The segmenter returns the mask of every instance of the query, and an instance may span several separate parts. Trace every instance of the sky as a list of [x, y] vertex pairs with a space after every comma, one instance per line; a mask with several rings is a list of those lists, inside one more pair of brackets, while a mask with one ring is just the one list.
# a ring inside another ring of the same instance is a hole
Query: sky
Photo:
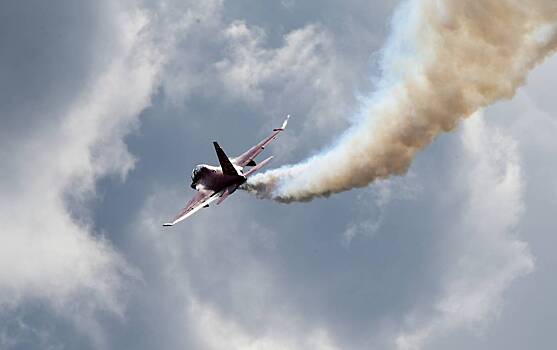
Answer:
[[161, 227], [194, 195], [189, 186], [190, 170], [199, 163], [217, 163], [211, 141], [217, 140], [230, 155], [241, 153], [280, 124], [287, 113], [292, 115], [288, 129], [264, 152], [275, 155], [270, 167], [297, 162], [332, 146], [336, 137], [359, 117], [380, 76], [379, 55], [390, 33], [390, 20], [399, 1], [325, 1], [117, 0], [0, 2], [0, 349], [325, 349], [548, 349], [554, 346], [557, 329], [557, 293], [554, 213], [557, 209], [557, 125], [554, 87], [557, 83], [557, 57], [550, 57], [534, 69], [512, 99], [498, 102], [464, 120], [454, 132], [441, 135], [418, 154], [407, 174], [377, 181], [366, 187], [303, 203], [281, 204], [238, 191], [218, 207], [204, 210], [171, 229]]

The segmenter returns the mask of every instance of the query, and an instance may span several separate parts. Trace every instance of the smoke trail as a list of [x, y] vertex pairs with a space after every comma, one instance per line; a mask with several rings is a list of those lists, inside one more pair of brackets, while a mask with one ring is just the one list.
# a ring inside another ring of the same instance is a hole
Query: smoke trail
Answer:
[[409, 0], [399, 7], [392, 20], [392, 34], [382, 52], [381, 65], [381, 79], [377, 90], [373, 95], [366, 115], [342, 135], [334, 147], [301, 163], [282, 167], [252, 177], [245, 188], [261, 197], [274, 199], [282, 202], [303, 201], [367, 185], [374, 180], [405, 173], [416, 153], [428, 145], [442, 131], [447, 132], [455, 128], [461, 119], [498, 100], [512, 97], [518, 87], [522, 85], [528, 72], [557, 48], [557, 0]]

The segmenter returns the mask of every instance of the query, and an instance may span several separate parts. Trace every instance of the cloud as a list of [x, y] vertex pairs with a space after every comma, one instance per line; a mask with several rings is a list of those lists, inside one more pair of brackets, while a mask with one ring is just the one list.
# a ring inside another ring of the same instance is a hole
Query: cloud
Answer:
[[[138, 155], [145, 164], [137, 184], [126, 189], [142, 192], [140, 212], [131, 212], [114, 207], [126, 215], [125, 241], [122, 245], [144, 272], [147, 288], [138, 291], [132, 306], [142, 322], [132, 324], [148, 334], [129, 341], [125, 329], [121, 335], [131, 344], [148, 348], [148, 343], [169, 348], [223, 348], [228, 342], [239, 347], [321, 347], [360, 348], [362, 344], [395, 344], [423, 347], [458, 329], [481, 328], [497, 315], [503, 295], [512, 281], [530, 271], [532, 259], [526, 246], [513, 235], [521, 210], [524, 187], [521, 164], [513, 141], [497, 132], [491, 136], [492, 126], [479, 123], [466, 128], [462, 149], [466, 159], [456, 169], [438, 165], [439, 147], [450, 153], [459, 149], [446, 140], [421, 155], [416, 173], [424, 173], [408, 183], [427, 183], [412, 201], [383, 200], [384, 216], [374, 237], [359, 235], [360, 240], [346, 249], [338, 244], [352, 214], [353, 193], [290, 209], [267, 203], [252, 202], [238, 194], [219, 207], [202, 213], [174, 231], [161, 231], [160, 224], [165, 215], [172, 215], [185, 198], [183, 177], [190, 164], [212, 154], [200, 145], [201, 140], [249, 127], [246, 115], [273, 104], [284, 106], [289, 94], [274, 87], [296, 83], [296, 78], [289, 77], [283, 64], [295, 64], [296, 43], [311, 45], [321, 40], [339, 56], [335, 34], [322, 24], [298, 25], [289, 29], [275, 42], [265, 27], [247, 20], [230, 20], [220, 3], [213, 3], [214, 17], [197, 22], [190, 12], [187, 32], [178, 37], [175, 50], [165, 69], [161, 100], [142, 132], [153, 141], [137, 149], [155, 148]], [[162, 149], [180, 155], [178, 174], [166, 183], [159, 179], [169, 170], [156, 170]], [[185, 113], [162, 119], [167, 97], [184, 104]], [[311, 92], [303, 102], [311, 106], [330, 96]], [[330, 64], [317, 49], [311, 60]], [[167, 140], [170, 128], [179, 128], [177, 140]], [[300, 74], [310, 80], [320, 74], [300, 69]], [[445, 199], [462, 196], [463, 202], [446, 204]], [[478, 152], [478, 146], [497, 151], [493, 154]], [[499, 205], [505, 206], [506, 214], [498, 219]], [[143, 192], [144, 182], [156, 184]], [[450, 183], [443, 186], [437, 182], [440, 178]], [[476, 283], [486, 288], [476, 290]], [[234, 145], [240, 148], [245, 139]]]
[[[310, 206], [302, 215], [308, 218], [309, 227], [289, 209], [285, 209], [292, 226], [291, 232], [276, 224], [270, 229], [264, 216], [252, 222], [259, 212], [252, 204], [235, 197], [221, 207], [202, 213], [176, 232], [161, 236], [158, 219], [159, 213], [173, 210], [171, 203], [183, 195], [179, 192], [158, 192], [138, 216], [138, 220], [144, 222], [141, 236], [147, 246], [157, 246], [149, 254], [158, 258], [170, 284], [164, 288], [172, 288], [173, 317], [179, 314], [182, 333], [173, 335], [200, 348], [221, 349], [232, 344], [238, 349], [357, 348], [371, 344], [404, 349], [426, 348], [441, 338], [462, 329], [481, 331], [496, 318], [502, 307], [504, 294], [515, 279], [532, 271], [533, 259], [526, 244], [516, 237], [515, 230], [522, 213], [524, 184], [516, 141], [479, 117], [465, 121], [460, 144], [441, 144], [451, 156], [457, 152], [462, 159], [443, 163], [446, 185], [430, 178], [439, 166], [438, 153], [430, 161], [438, 166], [429, 170], [419, 159], [415, 177], [399, 180], [401, 188], [378, 189], [377, 204], [383, 208], [385, 217], [373, 237], [362, 235], [356, 244], [350, 244], [348, 254], [340, 242], [342, 232], [326, 231], [317, 223], [320, 219], [329, 225], [352, 212], [337, 210], [331, 222], [323, 217], [323, 208], [313, 213]], [[460, 196], [464, 199], [435, 207], [423, 204]], [[315, 259], [313, 248], [325, 249], [322, 260]], [[407, 214], [400, 219], [401, 207], [406, 212], [421, 208], [414, 217]], [[421, 227], [437, 229], [431, 235]], [[251, 217], [249, 224], [237, 218]], [[300, 265], [287, 261], [301, 259]], [[428, 259], [421, 261], [420, 250]], [[273, 216], [280, 216], [281, 212], [273, 211]], [[401, 225], [393, 227], [393, 219]], [[437, 270], [432, 264], [443, 266]], [[292, 236], [301, 236], [297, 242]]]
[[[384, 18], [393, 4], [348, 1], [341, 9], [336, 2], [292, 2], [292, 12], [279, 3], [262, 6], [246, 1], [145, 1], [141, 3], [98, 2], [93, 8], [66, 1], [72, 12], [57, 19], [74, 38], [61, 44], [50, 36], [39, 39], [55, 46], [56, 60], [41, 59], [17, 71], [17, 103], [1, 103], [0, 108], [10, 105], [10, 127], [1, 129], [0, 161], [10, 172], [2, 173], [0, 209], [0, 300], [3, 304], [0, 347], [63, 348], [206, 349], [242, 348], [253, 349], [332, 349], [387, 348], [401, 345], [428, 347], [461, 329], [481, 330], [498, 316], [508, 285], [531, 270], [533, 257], [514, 233], [522, 211], [526, 172], [513, 140], [484, 120], [466, 126], [461, 145], [444, 136], [418, 157], [410, 176], [385, 182], [361, 192], [347, 192], [333, 199], [289, 207], [255, 200], [241, 193], [168, 232], [159, 225], [187, 199], [185, 179], [192, 165], [213, 156], [210, 146], [201, 143], [214, 137], [228, 137], [227, 151], [241, 150], [259, 137], [251, 132], [255, 125], [273, 126], [286, 107], [294, 115], [291, 129], [276, 144], [283, 156], [295, 158], [321, 142], [350, 118], [358, 95], [369, 87], [370, 70], [374, 70], [372, 50], [384, 39]], [[47, 89], [22, 73], [36, 68]], [[28, 55], [19, 53], [1, 67], [11, 67]], [[551, 145], [550, 128], [535, 142]], [[32, 102], [41, 89], [46, 91], [37, 108]], [[477, 151], [478, 146], [497, 151], [492, 154]], [[542, 135], [529, 125], [528, 135]], [[462, 164], [451, 157], [464, 153]], [[61, 19], [78, 18], [71, 26]], [[0, 83], [3, 92], [11, 85]]]
[[229, 96], [243, 99], [252, 104], [276, 111], [275, 113], [285, 114], [287, 101], [297, 107], [307, 111], [306, 122], [312, 121], [314, 126], [326, 127], [320, 123], [330, 123], [341, 116], [332, 112], [344, 107], [345, 99], [343, 86], [336, 83], [342, 74], [342, 67], [333, 46], [332, 37], [319, 25], [308, 25], [286, 33], [281, 47], [271, 48], [265, 46], [265, 33], [262, 28], [247, 25], [244, 21], [234, 21], [223, 32], [226, 43], [227, 56], [215, 64], [218, 76], [227, 90]]
[[[119, 4], [102, 3], [97, 10], [102, 12], [102, 27], [91, 29], [91, 36], [101, 41], [106, 38], [109, 44], [98, 46], [93, 60], [80, 69], [84, 76], [82, 84], [60, 93], [67, 101], [61, 100], [59, 105], [49, 100], [56, 108], [39, 110], [29, 118], [37, 126], [24, 129], [26, 138], [13, 136], [2, 151], [2, 162], [12, 171], [2, 183], [1, 220], [2, 244], [0, 261], [5, 268], [0, 271], [1, 303], [14, 309], [27, 302], [38, 299], [46, 301], [58, 315], [71, 318], [78, 330], [93, 337], [97, 346], [103, 346], [105, 334], [95, 320], [98, 311], [124, 316], [128, 291], [127, 278], [135, 278], [136, 272], [114, 247], [112, 242], [98, 232], [89, 212], [91, 201], [96, 200], [97, 180], [115, 174], [114, 179], [125, 179], [137, 162], [127, 149], [123, 137], [136, 128], [140, 112], [150, 104], [150, 98], [161, 77], [165, 78], [162, 68], [169, 72], [182, 53], [180, 45], [197, 34], [198, 25], [210, 33], [221, 4], [215, 2], [184, 9], [186, 17], [176, 16], [178, 4], [152, 4], [145, 1], [143, 10], [134, 2]], [[317, 32], [309, 28], [295, 35], [288, 45], [310, 44]], [[286, 71], [282, 65], [295, 59], [295, 54], [290, 49], [277, 52], [287, 52], [285, 62], [273, 65], [277, 71]], [[167, 16], [168, 22], [150, 14], [158, 11]], [[228, 27], [221, 22], [223, 36], [235, 23]], [[41, 115], [49, 115], [46, 121], [41, 121]], [[231, 39], [232, 47], [241, 44]], [[108, 237], [116, 233], [104, 231]], [[259, 81], [272, 78], [268, 75]]]
[[359, 235], [364, 236], [371, 237], [378, 233], [383, 222], [385, 213], [389, 209], [386, 207], [394, 201], [401, 200], [407, 201], [415, 199], [418, 194], [423, 191], [419, 183], [412, 179], [415, 174], [409, 173], [403, 178], [395, 178], [378, 181], [371, 186], [358, 192], [357, 199], [354, 210], [354, 217], [347, 227], [343, 234], [343, 243], [349, 245], [354, 237]]
[[3, 169], [9, 169], [9, 176], [1, 182], [0, 217], [0, 303], [3, 307], [14, 308], [24, 302], [37, 299], [46, 301], [55, 312], [74, 320], [77, 329], [85, 333], [95, 333], [93, 316], [96, 311], [103, 310], [116, 315], [122, 315], [125, 308], [126, 280], [136, 274], [106, 238], [96, 232], [86, 213], [85, 205], [95, 196], [96, 180], [112, 173], [124, 178], [134, 165], [134, 159], [127, 150], [122, 138], [134, 127], [139, 113], [148, 105], [161, 63], [157, 50], [151, 44], [147, 27], [149, 17], [132, 3], [128, 5], [102, 3], [98, 10], [106, 11], [104, 17], [114, 29], [110, 34], [113, 45], [109, 54], [105, 52], [98, 56], [108, 55], [111, 60], [93, 70], [97, 73], [88, 79], [74, 99], [66, 102], [67, 108], [56, 118], [46, 122], [41, 120], [41, 114], [50, 114], [49, 110], [34, 114], [24, 137], [9, 135], [8, 151], [2, 153]]
[[[192, 8], [183, 14], [183, 20], [171, 28], [181, 27], [174, 34], [175, 45], [166, 67], [162, 85], [166, 99], [187, 109], [200, 100], [218, 101], [219, 105], [241, 105], [249, 110], [249, 114], [256, 114], [276, 120], [289, 113], [297, 117], [298, 123], [307, 134], [321, 135], [344, 126], [358, 102], [357, 92], [370, 86], [370, 79], [366, 76], [358, 75], [351, 66], [359, 65], [368, 69], [371, 64], [371, 48], [358, 47], [358, 59], [344, 53], [339, 46], [348, 44], [346, 38], [337, 36], [319, 23], [305, 23], [295, 26], [284, 27], [280, 36], [276, 37], [262, 25], [254, 24], [243, 18], [239, 19], [230, 18], [226, 11], [235, 12], [229, 8], [244, 8], [241, 3], [231, 5], [212, 0], [201, 10], [193, 3]], [[179, 13], [183, 10], [176, 3], [168, 7]]]
[[299, 350], [308, 349], [331, 350], [341, 349], [334, 344], [325, 330], [321, 329], [316, 329], [300, 337], [293, 328], [291, 323], [289, 329], [279, 331], [275, 328], [261, 335], [253, 335], [248, 333], [232, 320], [228, 320], [224, 318], [210, 306], [193, 302], [190, 310], [192, 319], [197, 330], [197, 334], [203, 341], [203, 348], [214, 350], [223, 350], [231, 348], [241, 350], [257, 350], [261, 349], [272, 350]]
[[[168, 335], [163, 341], [178, 346], [222, 348], [222, 343], [215, 339], [226, 339], [240, 347], [308, 345], [314, 334], [325, 334], [322, 344], [353, 348], [372, 342], [382, 344], [393, 340], [393, 333], [417, 346], [451, 330], [481, 323], [478, 319], [490, 319], [497, 308], [490, 308], [474, 301], [460, 298], [469, 291], [459, 289], [461, 272], [483, 276], [476, 265], [459, 270], [458, 258], [475, 253], [452, 246], [481, 227], [467, 224], [467, 220], [456, 213], [460, 204], [438, 208], [432, 203], [445, 197], [435, 182], [438, 177], [427, 171], [417, 180], [409, 179], [411, 190], [418, 181], [432, 182], [434, 194], [419, 191], [409, 211], [407, 202], [382, 198], [386, 219], [380, 222], [375, 237], [360, 235], [363, 239], [348, 248], [334, 246], [340, 242], [346, 217], [352, 217], [350, 197], [304, 206], [299, 217], [296, 210], [273, 206], [270, 214], [268, 204], [246, 202], [245, 207], [237, 196], [219, 208], [201, 213], [175, 232], [161, 234], [160, 223], [164, 216], [174, 213], [183, 198], [183, 171], [169, 184], [160, 184], [145, 194], [146, 204], [138, 216], [129, 212], [128, 243], [143, 234], [142, 250], [134, 251], [138, 262], [149, 256], [149, 265], [159, 284], [142, 293], [140, 300], [156, 300], [148, 309], [169, 322], [148, 327]], [[245, 118], [234, 108], [229, 114], [227, 108], [240, 100], [251, 108], [269, 99], [272, 104], [281, 99], [281, 94], [272, 95], [275, 80], [291, 84], [283, 75], [284, 63], [293, 64], [289, 57], [295, 42], [315, 43], [323, 32], [329, 44], [334, 36], [320, 26], [302, 26], [292, 30], [276, 45], [270, 45], [269, 32], [246, 21], [227, 22], [219, 11], [205, 28], [203, 21], [179, 43], [169, 66], [162, 86], [166, 93], [175, 88], [174, 102], [183, 99], [189, 118], [178, 116], [189, 124], [183, 131], [188, 137], [178, 147], [170, 142], [162, 149], [187, 149], [184, 156], [193, 162], [202, 156], [199, 139], [214, 137], [215, 130], [229, 130], [236, 127], [235, 118]], [[512, 175], [518, 160], [510, 157], [500, 169], [499, 161], [466, 147], [464, 153], [471, 157], [461, 167], [476, 170], [478, 184], [452, 184], [452, 192], [468, 192], [471, 188], [491, 195], [491, 204], [510, 199], [511, 210], [517, 202], [512, 195], [522, 191], [520, 176]], [[510, 266], [511, 272], [501, 272], [501, 284], [487, 294], [490, 300], [497, 300], [516, 276], [527, 272], [527, 257], [521, 266]], [[431, 227], [444, 222], [445, 216], [456, 218], [466, 229], [446, 233], [430, 233]], [[491, 149], [512, 149], [512, 141], [481, 135], [479, 143]], [[504, 250], [515, 219], [508, 219], [509, 225], [493, 223], [501, 232], [502, 242], [490, 243], [490, 253], [496, 252], [500, 243]], [[451, 308], [457, 308], [459, 302], [467, 306], [466, 320], [446, 321], [437, 313], [445, 313], [454, 318]], [[481, 214], [489, 218], [488, 207], [474, 212], [472, 199], [468, 197], [464, 211], [475, 217]], [[455, 270], [438, 274], [431, 261], [431, 255]], [[489, 183], [512, 193], [505, 195], [480, 184], [484, 175]], [[432, 248], [438, 238], [442, 249], [447, 242], [450, 258]], [[197, 114], [205, 118], [198, 135], [194, 132]], [[438, 168], [436, 155], [422, 155]], [[408, 320], [401, 331], [398, 320], [406, 315]], [[311, 94], [307, 101], [318, 103], [319, 94]], [[503, 253], [495, 263], [507, 263], [507, 256]], [[147, 220], [146, 227], [137, 228], [137, 220]], [[498, 186], [503, 176], [512, 185]], [[453, 179], [450, 168], [444, 175], [444, 179]], [[313, 59], [319, 62], [321, 53], [315, 50]], [[168, 140], [158, 140], [153, 145], [167, 144]], [[409, 198], [403, 188], [399, 198]], [[300, 34], [293, 42], [288, 39], [293, 34]], [[193, 99], [203, 101], [201, 107], [194, 104]], [[393, 211], [404, 217], [394, 220]], [[363, 230], [362, 226], [357, 219], [352, 223]], [[474, 237], [474, 243], [480, 245], [481, 237]], [[413, 319], [431, 327], [415, 325]], [[186, 54], [193, 51], [194, 63]], [[223, 111], [228, 112], [218, 117], [212, 115]], [[436, 295], [438, 284], [444, 289]], [[182, 86], [172, 86], [173, 82], [186, 84]], [[156, 170], [144, 169], [147, 175]], [[509, 248], [509, 254], [520, 254]], [[480, 167], [478, 158], [486, 164]], [[181, 168], [190, 170], [185, 163]]]
[[462, 327], [472, 330], [481, 329], [495, 319], [502, 306], [503, 294], [514, 280], [531, 272], [534, 266], [534, 261], [527, 244], [516, 237], [515, 230], [523, 209], [523, 183], [516, 141], [487, 125], [479, 116], [464, 123], [464, 130], [462, 138], [463, 148], [467, 158], [456, 173], [464, 174], [461, 185], [468, 194], [460, 218], [445, 234], [450, 235], [449, 244], [445, 247], [448, 258], [441, 280], [441, 291], [435, 302], [424, 312], [424, 305], [417, 305], [418, 310], [407, 315], [405, 329], [396, 338], [397, 349], [421, 349], [442, 335]]
[[[287, 292], [277, 279], [276, 266], [260, 257], [273, 254], [277, 247], [277, 233], [254, 220], [247, 224], [235, 219], [250, 208], [240, 202], [224, 211], [216, 207], [211, 215], [199, 216], [190, 222], [189, 227], [161, 236], [160, 222], [154, 220], [161, 207], [171, 209], [169, 198], [178, 197], [176, 193], [160, 192], [151, 196], [138, 215], [135, 236], [156, 260], [156, 271], [166, 281], [152, 290], [141, 291], [155, 294], [160, 297], [148, 297], [156, 306], [157, 311], [165, 310], [171, 304], [172, 312], [161, 319], [160, 328], [178, 327], [179, 331], [170, 333], [171, 339], [164, 339], [165, 346], [188, 347], [216, 350], [227, 349], [319, 349], [328, 350], [339, 349], [326, 328], [306, 322], [304, 314], [281, 302]], [[226, 224], [215, 230], [215, 218]]]

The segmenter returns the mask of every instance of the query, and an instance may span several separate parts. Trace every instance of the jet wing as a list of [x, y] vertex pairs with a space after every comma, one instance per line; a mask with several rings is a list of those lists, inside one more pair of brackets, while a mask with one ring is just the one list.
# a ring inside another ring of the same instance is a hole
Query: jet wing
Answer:
[[208, 205], [218, 199], [221, 192], [197, 192], [195, 196], [187, 203], [186, 207], [179, 212], [173, 220], [172, 222], [164, 223], [163, 226], [172, 226], [181, 221], [182, 221], [192, 215], [203, 207]]
[[291, 117], [288, 115], [280, 128], [274, 129], [272, 133], [268, 137], [264, 139], [241, 155], [235, 158], [233, 161], [236, 165], [244, 167], [250, 163], [254, 165], [253, 161], [264, 149], [268, 144], [276, 138], [278, 134], [286, 128], [288, 120]]

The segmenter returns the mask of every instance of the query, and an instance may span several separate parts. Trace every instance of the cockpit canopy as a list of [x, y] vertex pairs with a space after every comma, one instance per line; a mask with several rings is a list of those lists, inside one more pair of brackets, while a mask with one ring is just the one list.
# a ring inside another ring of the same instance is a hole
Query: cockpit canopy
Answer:
[[205, 169], [205, 165], [201, 164], [199, 165], [198, 165], [193, 169], [191, 177], [192, 178], [192, 182], [196, 182], [198, 179], [201, 173], [201, 171], [204, 167]]
[[199, 164], [201, 165], [198, 165], [194, 168], [193, 169], [191, 173], [191, 178], [194, 182], [199, 175], [199, 173], [203, 167], [203, 165]]

